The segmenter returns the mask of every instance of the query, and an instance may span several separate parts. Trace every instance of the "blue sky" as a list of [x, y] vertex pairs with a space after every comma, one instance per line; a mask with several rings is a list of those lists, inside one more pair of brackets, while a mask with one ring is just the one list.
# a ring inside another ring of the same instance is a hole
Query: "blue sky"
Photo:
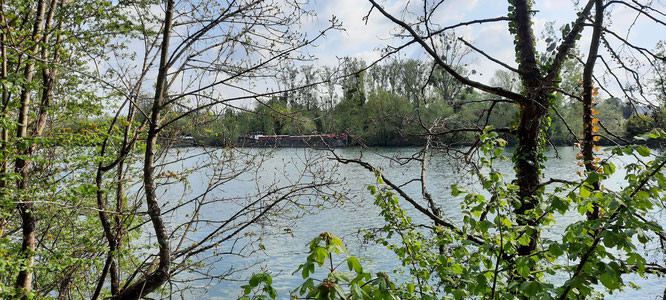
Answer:
[[[338, 64], [338, 58], [347, 56], [372, 61], [380, 57], [380, 50], [388, 45], [398, 46], [406, 41], [394, 37], [397, 27], [377, 11], [373, 11], [366, 23], [364, 19], [371, 7], [367, 0], [301, 0], [316, 13], [316, 17], [302, 18], [300, 31], [312, 37], [329, 25], [328, 21], [333, 15], [342, 22], [345, 31], [331, 31], [312, 48], [307, 51], [319, 58], [313, 63], [319, 66], [334, 66]], [[515, 66], [513, 37], [509, 34], [507, 21], [494, 23], [478, 24], [457, 28], [455, 33], [475, 46], [507, 64]], [[644, 17], [637, 18], [637, 12], [619, 5], [613, 5], [609, 11], [610, 16], [606, 25], [630, 41], [648, 49], [653, 49], [656, 43], [665, 37], [666, 28]], [[471, 20], [507, 16], [508, 0], [445, 0], [432, 21], [441, 27]], [[538, 11], [534, 18], [534, 31], [538, 40], [537, 49], [544, 52], [547, 46], [541, 38], [547, 22], [553, 22], [555, 30], [575, 20], [579, 8], [576, 0], [535, 0], [534, 9]], [[469, 77], [488, 84], [499, 66], [477, 54], [467, 56], [467, 64], [477, 72]], [[404, 16], [406, 3], [411, 3], [408, 12], [420, 12], [421, 0], [378, 0], [385, 9], [396, 16]], [[405, 49], [400, 53], [400, 57], [424, 60], [431, 60], [420, 47], [415, 45]], [[247, 93], [241, 90], [228, 87], [216, 87], [214, 92], [225, 98], [236, 97]], [[275, 88], [275, 84], [270, 82], [255, 82], [244, 86], [258, 92]], [[579, 42], [582, 53], [586, 53], [592, 28], [587, 28]], [[633, 51], [609, 36], [613, 48], [624, 55]], [[665, 0], [638, 0], [642, 3], [651, 1], [658, 10], [666, 12]], [[619, 87], [612, 81], [608, 81], [606, 88], [619, 96]], [[143, 42], [134, 41], [130, 47], [141, 55]], [[644, 77], [650, 68], [644, 66], [636, 66]], [[251, 101], [243, 100], [235, 104], [241, 106], [252, 106]], [[599, 62], [595, 74], [600, 75], [605, 71]], [[163, 9], [155, 6], [153, 14], [160, 15]], [[156, 70], [151, 70], [147, 76], [153, 78], [156, 74]], [[201, 79], [199, 83], [216, 79], [209, 77]], [[110, 61], [109, 66], [121, 63]], [[173, 88], [178, 88], [181, 84], [177, 82]], [[666, 21], [666, 16], [661, 16], [662, 20]], [[235, 55], [245, 55], [242, 51]], [[175, 38], [173, 43], [179, 42]]]
[[[311, 52], [317, 54], [320, 65], [331, 65], [337, 63], [336, 57], [350, 56], [364, 59], [368, 61], [376, 59], [380, 56], [378, 49], [387, 45], [401, 45], [401, 40], [393, 38], [396, 26], [377, 12], [373, 11], [366, 25], [363, 19], [370, 9], [370, 3], [363, 0], [320, 0], [311, 5], [319, 17], [310, 23], [304, 24], [303, 30], [310, 31], [323, 27], [332, 14], [342, 21], [345, 31], [332, 33]], [[609, 11], [610, 15], [607, 26], [632, 42], [649, 49], [653, 48], [657, 41], [665, 37], [666, 28], [644, 17], [637, 18], [637, 12], [620, 5], [613, 5]], [[491, 53], [497, 58], [510, 65], [515, 66], [513, 44], [513, 37], [508, 34], [507, 22], [495, 22], [497, 23], [478, 24], [460, 28], [456, 33], [487, 53]], [[470, 20], [503, 16], [507, 14], [508, 1], [495, 0], [447, 0], [439, 9], [434, 19], [442, 27]], [[563, 0], [535, 0], [534, 9], [538, 11], [534, 18], [534, 32], [539, 40], [547, 22], [554, 22], [555, 30], [575, 20], [580, 5], [575, 4], [579, 1]], [[475, 54], [469, 57], [478, 73], [474, 75], [475, 79], [487, 82], [498, 68], [496, 64]], [[402, 16], [407, 3], [420, 5], [421, 1], [392, 0], [380, 2], [390, 12], [396, 16]], [[423, 50], [415, 46], [403, 50], [400, 56], [417, 59], [429, 59]], [[587, 53], [591, 28], [587, 27], [580, 41], [582, 53]], [[631, 50], [613, 38], [609, 37], [614, 49], [624, 53]], [[666, 12], [666, 7], [661, 0], [654, 0], [653, 5], [662, 12]], [[537, 44], [538, 50], [545, 51], [547, 45], [542, 40]], [[618, 92], [618, 88], [609, 82], [609, 90]], [[602, 67], [597, 66], [597, 74], [604, 71]], [[635, 19], [636, 23], [629, 29]], [[648, 1], [638, 1], [644, 3]]]

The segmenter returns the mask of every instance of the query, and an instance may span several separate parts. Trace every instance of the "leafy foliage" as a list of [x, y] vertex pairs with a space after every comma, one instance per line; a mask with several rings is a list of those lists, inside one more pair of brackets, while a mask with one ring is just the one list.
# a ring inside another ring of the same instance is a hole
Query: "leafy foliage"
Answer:
[[[494, 170], [495, 160], [505, 160], [503, 146], [507, 143], [492, 131], [481, 135], [483, 156], [480, 160], [484, 169], [474, 173], [490, 198], [457, 185], [451, 187], [451, 196], [462, 197], [463, 221], [460, 233], [441, 227], [425, 230], [411, 219], [401, 206], [401, 202], [391, 190], [385, 188], [382, 177], [378, 176], [378, 185], [369, 187], [386, 221], [382, 234], [366, 233], [366, 237], [386, 246], [397, 255], [412, 278], [401, 285], [401, 291], [408, 291], [410, 286], [416, 286], [420, 298], [464, 299], [492, 295], [497, 298], [534, 297], [541, 299], [551, 299], [556, 296], [574, 299], [581, 297], [603, 298], [603, 294], [593, 287], [602, 286], [608, 294], [632, 285], [623, 280], [621, 275], [630, 272], [646, 275], [647, 253], [641, 250], [649, 241], [647, 232], [664, 232], [662, 227], [641, 217], [654, 210], [663, 209], [661, 198], [666, 188], [666, 181], [662, 169], [666, 161], [664, 156], [652, 156], [650, 149], [644, 146], [628, 146], [609, 149], [613, 156], [637, 156], [654, 158], [646, 163], [635, 162], [625, 166], [627, 188], [621, 191], [594, 190], [593, 185], [601, 183], [616, 171], [616, 166], [608, 160], [601, 162], [599, 172], [588, 172], [584, 178], [548, 192], [542, 189], [545, 201], [528, 213], [544, 228], [555, 225], [560, 217], [576, 212], [582, 217], [567, 227], [559, 240], [539, 236], [538, 245], [542, 245], [534, 255], [523, 257], [517, 255], [518, 247], [531, 243], [532, 232], [530, 227], [519, 225], [518, 218], [525, 217], [513, 214], [514, 208], [518, 203], [517, 186], [503, 179], [507, 176]], [[572, 274], [570, 279], [559, 286], [553, 278], [563, 272]], [[601, 217], [597, 219], [584, 218], [595, 206], [601, 209]], [[649, 135], [653, 138], [663, 138], [663, 130], [656, 130]], [[482, 243], [470, 242], [469, 235], [483, 239]], [[408, 293], [400, 296], [407, 299], [411, 298]]]
[[[374, 278], [370, 272], [364, 269], [361, 263], [362, 259], [349, 255], [341, 240], [328, 232], [323, 232], [309, 243], [309, 249], [305, 264], [300, 265], [292, 275], [299, 274], [305, 281], [298, 287], [292, 291], [292, 297], [298, 299], [300, 295], [310, 299], [356, 299], [360, 300], [381, 299], [389, 300], [398, 299], [395, 285], [390, 280], [386, 273], [378, 272]], [[238, 299], [275, 299], [279, 296], [271, 286], [272, 278], [268, 273], [258, 273], [251, 277], [248, 285], [242, 285], [243, 295]], [[322, 279], [317, 279], [320, 267], [327, 271], [326, 277]], [[343, 258], [338, 262], [334, 262], [334, 256]], [[257, 288], [263, 282], [263, 289], [257, 292]], [[349, 271], [342, 271], [346, 266]], [[255, 291], [254, 296], [250, 295]]]

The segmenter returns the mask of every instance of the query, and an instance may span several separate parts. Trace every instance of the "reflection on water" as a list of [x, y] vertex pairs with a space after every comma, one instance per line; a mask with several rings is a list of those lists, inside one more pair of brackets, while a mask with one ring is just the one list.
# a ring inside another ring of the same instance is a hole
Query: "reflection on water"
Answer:
[[[238, 269], [251, 266], [250, 270], [236, 274], [236, 278], [256, 272], [262, 267], [274, 273], [274, 285], [283, 299], [289, 295], [289, 291], [302, 283], [300, 274], [291, 275], [306, 258], [307, 242], [323, 231], [328, 231], [341, 238], [353, 255], [371, 260], [363, 266], [374, 271], [391, 271], [400, 264], [392, 253], [380, 245], [364, 244], [358, 233], [359, 229], [377, 227], [383, 225], [383, 218], [378, 215], [379, 210], [372, 205], [373, 199], [366, 188], [375, 182], [374, 175], [359, 166], [350, 164], [332, 168], [336, 174], [327, 174], [340, 177], [343, 183], [341, 187], [347, 194], [347, 201], [338, 207], [328, 208], [296, 220], [282, 226], [254, 227], [252, 231], [264, 233], [261, 243], [266, 250], [247, 257], [229, 257], [216, 263], [212, 270], [222, 272], [230, 267]], [[288, 183], [291, 175], [296, 174], [304, 157], [311, 156], [314, 150], [296, 149], [278, 149], [271, 153], [271, 158], [261, 164], [258, 172], [238, 177], [210, 193], [221, 193], [227, 198], [248, 196], [254, 191], [271, 185]], [[427, 180], [429, 191], [443, 208], [447, 217], [455, 223], [461, 221], [460, 199], [450, 196], [450, 184], [462, 181], [469, 182], [470, 178], [464, 168], [449, 162], [445, 156], [434, 155], [429, 159]], [[418, 176], [420, 171], [420, 166], [413, 164], [400, 165], [383, 157], [408, 156], [418, 149], [400, 148], [376, 148], [374, 153], [364, 151], [363, 159], [382, 170], [386, 176], [396, 183], [404, 183]], [[578, 177], [575, 172], [581, 170], [575, 158], [578, 151], [570, 147], [560, 147], [556, 149], [560, 158], [555, 158], [555, 151], [549, 151], [544, 177], [574, 180]], [[617, 295], [608, 295], [609, 299], [635, 297], [643, 299], [653, 299], [661, 295], [665, 286], [663, 279], [652, 277], [647, 279], [634, 276], [625, 277], [625, 281], [634, 281], [642, 290], [629, 290]], [[207, 288], [205, 298], [234, 299], [240, 295], [242, 282], [232, 281], [223, 281]], [[201, 193], [213, 172], [206, 168], [200, 168], [190, 175], [191, 194]], [[566, 226], [581, 217], [573, 212], [564, 216], [556, 217], [558, 223], [544, 231], [544, 236], [557, 239]], [[612, 158], [619, 171], [603, 184], [609, 189], [622, 190], [623, 168], [629, 158]], [[211, 208], [204, 213], [211, 218], [222, 219], [238, 208], [228, 202], [221, 202], [220, 206]], [[515, 177], [510, 160], [497, 163], [497, 167], [508, 180]], [[357, 147], [335, 150], [341, 157], [358, 157], [361, 151]], [[418, 182], [412, 182], [403, 188], [416, 198], [420, 198], [420, 187]], [[183, 169], [196, 164], [195, 159], [185, 161], [168, 168]], [[183, 193], [185, 190], [163, 190], [165, 194]], [[266, 151], [255, 149], [244, 149], [251, 152]], [[657, 215], [657, 220], [664, 220], [663, 215]], [[190, 149], [185, 152], [196, 152], [201, 150]], [[318, 150], [319, 154], [328, 154]], [[239, 161], [245, 157], [236, 157]], [[171, 216], [178, 219], [183, 216]], [[202, 228], [202, 235], [207, 230]], [[476, 192], [484, 192], [477, 188]], [[411, 210], [405, 205], [406, 211]]]

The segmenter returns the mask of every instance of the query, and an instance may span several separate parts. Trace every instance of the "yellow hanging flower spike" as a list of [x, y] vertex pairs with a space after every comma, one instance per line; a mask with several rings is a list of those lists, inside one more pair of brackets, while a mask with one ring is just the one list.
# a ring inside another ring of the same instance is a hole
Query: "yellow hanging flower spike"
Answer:
[[593, 139], [593, 141], [598, 141], [602, 138], [599, 136], [594, 136]]

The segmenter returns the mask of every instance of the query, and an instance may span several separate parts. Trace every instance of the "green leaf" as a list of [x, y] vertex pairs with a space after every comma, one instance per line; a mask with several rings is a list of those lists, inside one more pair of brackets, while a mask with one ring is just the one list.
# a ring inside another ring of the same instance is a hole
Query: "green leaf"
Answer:
[[503, 150], [503, 148], [496, 148], [494, 152], [494, 156], [497, 157], [498, 157], [502, 154]]
[[264, 290], [267, 294], [268, 292], [269, 297], [273, 299], [276, 299], [278, 295], [277, 291], [271, 286], [270, 285], [266, 285], [264, 286]]
[[352, 281], [352, 276], [348, 273], [332, 273], [331, 276], [337, 280], [339, 282], [343, 282], [348, 283]]
[[581, 198], [586, 198], [590, 197], [591, 193], [590, 192], [585, 186], [581, 186], [580, 189], [580, 194]]
[[407, 287], [408, 294], [413, 294], [415, 291], [415, 285], [411, 282], [406, 283]]
[[588, 177], [586, 178], [586, 182], [590, 184], [593, 184], [599, 182], [602, 177], [602, 175], [596, 172], [590, 172], [589, 174], [588, 172]]
[[313, 253], [312, 253], [314, 261], [320, 266], [324, 263], [326, 258], [328, 257], [328, 253], [325, 248], [321, 247], [316, 247], [313, 251]]
[[458, 264], [456, 264], [452, 266], [451, 269], [454, 273], [458, 274], [462, 274], [463, 270], [462, 266]]
[[451, 195], [455, 197], [455, 196], [459, 196], [460, 194], [464, 192], [464, 191], [461, 190], [458, 185], [454, 184], [452, 185], [451, 186]]
[[489, 229], [495, 226], [494, 225], [491, 221], [485, 220], [483, 221], [478, 223], [478, 227], [481, 232], [488, 232]]
[[356, 257], [355, 257], [352, 256], [347, 258], [347, 264], [349, 268], [350, 272], [352, 270], [356, 272], [357, 273], [361, 273], [363, 272], [363, 268]]
[[[344, 291], [340, 285], [339, 284], [335, 284], [334, 287], [335, 291], [337, 292], [339, 296], [343, 296], [345, 295]], [[337, 299], [337, 297], [336, 297], [333, 299]]]
[[649, 240], [644, 231], [640, 229], [638, 230], [638, 234], [637, 236], [640, 243], [645, 244], [649, 241]]
[[550, 254], [556, 257], [557, 257], [563, 254], [565, 252], [558, 246], [560, 245], [555, 244], [551, 244], [548, 249]]
[[551, 202], [551, 206], [555, 209], [561, 214], [565, 214], [569, 207], [569, 202], [564, 199], [560, 197], [556, 196], [552, 198]]
[[601, 274], [600, 278], [599, 278], [603, 285], [612, 290], [620, 287], [620, 282], [618, 279], [616, 274], [609, 268], [607, 272]]
[[314, 273], [314, 265], [312, 262], [308, 262], [303, 265], [302, 276], [303, 279], [308, 278], [310, 273]]
[[636, 148], [636, 150], [640, 155], [645, 157], [650, 155], [650, 149], [644, 146], [640, 146]]
[[541, 287], [539, 283], [532, 281], [530, 282], [526, 282], [522, 284], [521, 285], [523, 292], [529, 297], [535, 296], [541, 289]]
[[465, 291], [463, 290], [461, 290], [457, 289], [459, 290], [455, 290], [451, 293], [453, 293], [455, 299], [463, 299], [466, 295]]
[[373, 185], [369, 185], [367, 189], [369, 190], [372, 195], [375, 195], [376, 193], [376, 187]]
[[260, 280], [256, 273], [255, 275], [253, 275], [249, 281], [249, 285], [252, 287], [257, 287], [260, 282]]
[[370, 294], [369, 296], [358, 284], [352, 284], [350, 288], [351, 293], [352, 295], [352, 299], [357, 299], [370, 298]]
[[526, 264], [521, 264], [517, 266], [517, 270], [518, 274], [525, 278], [526, 278], [529, 276], [530, 270], [530, 266]]
[[609, 175], [614, 173], [616, 169], [616, 168], [614, 164], [610, 162], [609, 162], [603, 165], [603, 167], [604, 174], [605, 174]]
[[530, 244], [531, 239], [527, 234], [525, 234], [521, 236], [517, 240], [520, 245], [526, 246]]
[[[498, 182], [501, 178], [501, 174], [497, 172], [492, 172], [491, 174], [490, 172], [490, 177], [493, 182]], [[497, 148], [500, 149], [502, 148]]]
[[511, 222], [508, 218], [502, 217], [501, 220], [501, 222], [505, 227], [510, 228], [512, 227], [512, 223]]
[[300, 290], [299, 291], [301, 295], [307, 294], [305, 293], [308, 291], [314, 289], [314, 282], [312, 278], [308, 278], [301, 286]]

